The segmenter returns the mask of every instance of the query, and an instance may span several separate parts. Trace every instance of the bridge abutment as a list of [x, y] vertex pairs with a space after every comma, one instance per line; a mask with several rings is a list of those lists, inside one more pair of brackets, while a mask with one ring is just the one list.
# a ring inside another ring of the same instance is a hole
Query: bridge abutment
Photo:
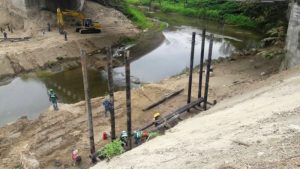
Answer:
[[31, 10], [40, 9], [46, 9], [55, 12], [58, 7], [65, 9], [78, 10], [82, 10], [85, 0], [2, 0], [2, 2], [0, 2], [0, 6], [5, 7], [10, 11], [21, 16], [25, 16], [24, 15]]

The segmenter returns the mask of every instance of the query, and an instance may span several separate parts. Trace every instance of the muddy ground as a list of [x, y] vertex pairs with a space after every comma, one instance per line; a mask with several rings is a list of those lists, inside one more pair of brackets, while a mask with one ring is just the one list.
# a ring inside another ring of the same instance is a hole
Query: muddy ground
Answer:
[[[35, 120], [28, 120], [25, 117], [12, 124], [0, 128], [0, 168], [13, 168], [21, 163], [21, 157], [27, 157], [33, 161], [37, 160], [41, 168], [74, 168], [71, 159], [71, 151], [75, 148], [79, 149], [80, 154], [83, 158], [82, 168], [86, 169], [91, 165], [88, 157], [89, 153], [89, 146], [85, 108], [85, 101], [70, 105], [64, 104], [59, 105], [60, 111], [53, 111], [51, 107], [47, 112], [41, 114], [39, 118]], [[242, 94], [250, 90], [260, 88], [263, 84], [260, 83], [279, 70], [282, 52], [281, 48], [276, 47], [245, 54], [237, 54], [228, 59], [221, 59], [213, 64], [214, 70], [210, 81], [209, 96], [209, 100], [216, 100], [223, 103], [223, 100], [233, 96]], [[133, 129], [139, 128], [152, 121], [153, 112], [159, 111], [163, 115], [186, 104], [188, 75], [185, 73], [155, 84], [146, 84], [138, 88], [132, 90], [132, 111]], [[97, 150], [107, 142], [100, 139], [102, 131], [110, 131], [110, 119], [104, 117], [102, 102], [102, 98], [94, 98], [92, 102], [94, 121], [94, 129], [95, 139]], [[126, 116], [125, 91], [115, 92], [116, 122], [117, 133], [126, 128]], [[183, 93], [151, 110], [143, 112], [142, 109], [165, 95], [173, 91], [181, 88], [185, 89]], [[198, 73], [195, 69], [193, 85], [193, 97], [197, 97], [198, 79]], [[275, 53], [272, 58], [266, 56], [271, 53]], [[199, 113], [196, 109], [192, 113]]]

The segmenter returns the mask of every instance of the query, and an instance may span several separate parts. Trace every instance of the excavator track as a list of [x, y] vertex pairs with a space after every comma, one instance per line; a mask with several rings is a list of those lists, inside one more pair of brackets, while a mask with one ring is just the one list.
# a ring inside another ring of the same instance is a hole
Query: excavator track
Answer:
[[90, 34], [97, 33], [101, 33], [101, 29], [80, 29], [79, 32], [81, 34]]

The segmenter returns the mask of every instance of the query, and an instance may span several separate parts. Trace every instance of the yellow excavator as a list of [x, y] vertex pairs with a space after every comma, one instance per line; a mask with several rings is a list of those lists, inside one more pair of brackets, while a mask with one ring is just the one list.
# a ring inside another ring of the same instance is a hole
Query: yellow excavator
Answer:
[[59, 28], [59, 32], [62, 33], [64, 32], [64, 16], [68, 16], [77, 17], [80, 21], [81, 22], [79, 26], [76, 27], [76, 32], [78, 32], [81, 34], [102, 33], [101, 32], [101, 25], [99, 22], [95, 22], [91, 19], [85, 17], [81, 12], [70, 10], [62, 10], [59, 8], [57, 8], [57, 23]]

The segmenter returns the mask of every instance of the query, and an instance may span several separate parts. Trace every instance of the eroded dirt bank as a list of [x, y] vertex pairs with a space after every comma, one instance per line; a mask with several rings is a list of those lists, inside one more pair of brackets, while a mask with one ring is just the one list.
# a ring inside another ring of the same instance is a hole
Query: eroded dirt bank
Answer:
[[161, 168], [163, 169], [184, 168], [235, 169], [258, 168], [276, 168], [280, 169], [285, 168], [299, 168], [300, 152], [299, 146], [300, 140], [299, 134], [300, 130], [300, 109], [299, 105], [300, 97], [300, 79], [299, 74], [300, 68], [298, 67], [292, 70], [284, 72], [271, 77], [265, 81], [258, 82], [257, 85], [264, 85], [260, 88], [252, 91], [250, 86], [247, 92], [242, 93], [217, 105], [208, 111], [182, 122], [174, 128], [168, 130], [166, 134], [150, 141], [143, 145], [109, 161], [110, 162], [103, 161], [90, 169], [130, 169], [134, 168], [139, 169]]
[[[22, 16], [9, 12], [6, 6], [1, 6], [0, 11], [0, 27], [4, 28], [8, 34], [8, 38], [21, 38], [28, 37], [28, 40], [19, 42], [3, 41], [0, 42], [0, 78], [2, 78], [15, 75], [23, 72], [51, 67], [52, 64], [59, 61], [66, 60], [78, 59], [80, 55], [80, 49], [83, 49], [90, 53], [96, 50], [99, 50], [117, 43], [120, 38], [127, 37], [135, 37], [140, 31], [121, 13], [113, 9], [104, 7], [94, 2], [87, 1], [84, 8], [84, 13], [87, 17], [100, 22], [103, 28], [101, 34], [96, 34], [82, 35], [75, 32], [75, 28], [66, 23], [66, 30], [68, 33], [68, 41], [64, 41], [64, 36], [59, 34], [56, 27], [56, 14], [46, 11], [31, 12], [28, 16]], [[52, 32], [47, 31], [47, 23], [52, 24]], [[12, 33], [8, 31], [8, 27], [13, 28], [13, 32]], [[101, 56], [97, 58], [100, 63], [101, 61]], [[46, 34], [42, 34], [44, 30]]]
[[[34, 161], [38, 162], [41, 168], [72, 168], [71, 152], [73, 148], [78, 148], [83, 158], [82, 168], [87, 168], [91, 165], [88, 157], [89, 153], [89, 144], [87, 134], [87, 126], [84, 102], [80, 102], [76, 104], [68, 105], [60, 104], [60, 111], [53, 111], [51, 108], [35, 120], [29, 120], [23, 118], [12, 124], [0, 128], [0, 145], [1, 155], [0, 168], [12, 168], [18, 165], [24, 160], [24, 156]], [[271, 59], [265, 58], [259, 50], [251, 54], [253, 55], [241, 56], [235, 56], [229, 59], [226, 59], [219, 63], [214, 63], [214, 72], [211, 80], [209, 94], [211, 100], [215, 99], [221, 102], [226, 98], [245, 93], [250, 90], [252, 90], [274, 83], [270, 80], [262, 81], [278, 71], [280, 60], [276, 56]], [[164, 114], [178, 108], [186, 103], [187, 84], [188, 78], [187, 74], [183, 74], [172, 78], [164, 80], [157, 84], [148, 84], [136, 89], [132, 90], [132, 103], [133, 129], [139, 128], [152, 120], [153, 111], [158, 111]], [[109, 118], [104, 117], [102, 102], [102, 98], [97, 98], [92, 100], [92, 104], [94, 116], [94, 126], [96, 147], [99, 148], [107, 142], [100, 141], [101, 132], [110, 130]], [[116, 92], [116, 115], [117, 133], [126, 128], [126, 118], [125, 91]], [[181, 88], [185, 88], [184, 92], [180, 95], [165, 103], [147, 112], [143, 112], [142, 109], [169, 92]], [[195, 71], [193, 85], [193, 97], [197, 96], [197, 79], [198, 75]], [[278, 49], [269, 49], [271, 52]], [[116, 163], [111, 163], [108, 165], [113, 165]], [[129, 163], [128, 166], [134, 166]], [[274, 81], [279, 80], [275, 78]]]

